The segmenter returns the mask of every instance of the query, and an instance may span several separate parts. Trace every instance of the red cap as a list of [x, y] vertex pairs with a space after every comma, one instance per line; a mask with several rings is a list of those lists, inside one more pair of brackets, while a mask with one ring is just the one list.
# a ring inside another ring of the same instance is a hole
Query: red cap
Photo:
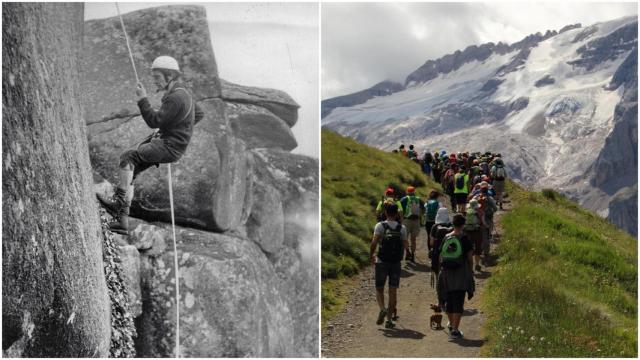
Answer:
[[385, 192], [385, 195], [393, 195], [394, 193], [394, 189], [390, 187], [391, 188], [387, 188]]
[[409, 186], [408, 188], [407, 186], [407, 192], [410, 193], [414, 193], [415, 189], [413, 186]]

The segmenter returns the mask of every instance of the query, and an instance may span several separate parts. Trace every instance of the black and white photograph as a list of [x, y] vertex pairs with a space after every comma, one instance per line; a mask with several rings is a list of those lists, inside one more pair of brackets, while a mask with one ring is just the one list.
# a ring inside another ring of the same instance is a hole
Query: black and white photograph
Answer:
[[2, 200], [2, 357], [318, 357], [319, 343], [319, 3], [84, 3], [2, 3]]

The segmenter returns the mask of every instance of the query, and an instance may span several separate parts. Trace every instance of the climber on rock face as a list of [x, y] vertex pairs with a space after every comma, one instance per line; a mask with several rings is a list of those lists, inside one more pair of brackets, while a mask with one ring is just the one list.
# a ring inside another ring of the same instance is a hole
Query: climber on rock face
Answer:
[[133, 181], [139, 173], [154, 165], [159, 166], [160, 163], [173, 163], [180, 159], [186, 150], [192, 135], [194, 125], [202, 119], [204, 114], [196, 103], [192, 96], [180, 81], [181, 73], [177, 62], [174, 58], [167, 56], [158, 56], [151, 65], [153, 80], [158, 92], [165, 91], [159, 111], [153, 109], [150, 105], [145, 88], [141, 83], [137, 83], [136, 94], [138, 98], [137, 102], [142, 118], [151, 129], [159, 129], [148, 137], [134, 149], [127, 150], [121, 155], [119, 166], [119, 183], [116, 189], [112, 200], [98, 194], [98, 199], [116, 220], [109, 224], [111, 231], [123, 234], [128, 234], [128, 220], [129, 210], [133, 196]]

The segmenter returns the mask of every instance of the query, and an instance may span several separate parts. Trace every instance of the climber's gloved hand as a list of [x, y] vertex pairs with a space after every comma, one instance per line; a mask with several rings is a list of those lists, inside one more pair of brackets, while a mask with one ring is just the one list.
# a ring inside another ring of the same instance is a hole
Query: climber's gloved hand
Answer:
[[136, 93], [137, 98], [138, 96], [138, 101], [142, 99], [147, 97], [147, 93], [142, 83], [138, 82], [137, 84]]

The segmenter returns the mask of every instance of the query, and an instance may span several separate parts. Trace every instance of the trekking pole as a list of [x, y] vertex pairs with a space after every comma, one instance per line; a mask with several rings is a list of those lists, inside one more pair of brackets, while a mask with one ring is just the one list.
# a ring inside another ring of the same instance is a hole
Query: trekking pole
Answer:
[[[175, 351], [175, 357], [180, 358], [179, 327], [179, 275], [178, 258], [175, 225], [172, 185], [171, 166], [169, 163], [168, 168], [168, 172], [169, 192], [171, 213], [173, 237], [174, 255], [175, 277], [176, 320], [176, 328]], [[136, 79], [136, 85], [140, 83], [134, 60], [129, 42], [129, 39], [125, 28], [123, 19], [117, 1], [115, 4], [125, 38], [128, 51]]]

